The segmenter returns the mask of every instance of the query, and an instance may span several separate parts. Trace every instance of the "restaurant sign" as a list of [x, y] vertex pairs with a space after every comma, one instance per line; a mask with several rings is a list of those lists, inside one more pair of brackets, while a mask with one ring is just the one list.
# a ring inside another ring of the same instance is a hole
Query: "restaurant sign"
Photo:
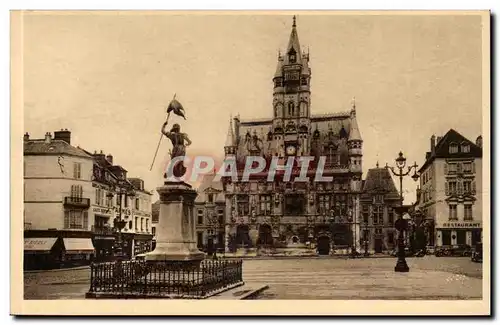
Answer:
[[477, 222], [471, 222], [467, 223], [461, 222], [452, 222], [448, 223], [443, 223], [442, 229], [443, 228], [481, 228], [481, 223]]

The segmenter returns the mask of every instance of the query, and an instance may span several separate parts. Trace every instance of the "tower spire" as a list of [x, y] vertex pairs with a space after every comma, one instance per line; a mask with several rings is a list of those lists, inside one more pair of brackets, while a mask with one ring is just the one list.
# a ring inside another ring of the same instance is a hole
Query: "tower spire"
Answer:
[[293, 23], [292, 28], [286, 53], [285, 54], [286, 59], [285, 60], [285, 64], [300, 64], [302, 55], [301, 52], [300, 45], [296, 28], [296, 18], [294, 15], [293, 19]]
[[230, 122], [227, 134], [226, 140], [225, 147], [230, 147], [234, 146], [235, 139], [233, 130], [233, 126], [232, 119], [233, 121], [232, 114], [230, 116]]

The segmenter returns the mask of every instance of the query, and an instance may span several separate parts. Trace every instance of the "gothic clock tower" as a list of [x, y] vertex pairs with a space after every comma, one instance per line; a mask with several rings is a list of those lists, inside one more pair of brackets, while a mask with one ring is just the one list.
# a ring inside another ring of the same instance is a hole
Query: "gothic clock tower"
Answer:
[[281, 157], [306, 155], [309, 151], [307, 138], [310, 130], [310, 88], [311, 70], [308, 65], [309, 61], [309, 54], [301, 51], [296, 24], [296, 19], [294, 15], [292, 29], [286, 51], [283, 55], [279, 54], [276, 72], [273, 79], [274, 83], [273, 100], [274, 111], [273, 116], [273, 129], [275, 154]]

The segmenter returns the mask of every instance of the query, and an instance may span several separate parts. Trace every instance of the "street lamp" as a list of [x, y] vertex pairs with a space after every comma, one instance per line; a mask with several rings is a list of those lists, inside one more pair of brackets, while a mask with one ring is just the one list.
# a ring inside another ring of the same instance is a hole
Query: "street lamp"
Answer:
[[[365, 228], [363, 236], [364, 244], [364, 255], [365, 257], [369, 256], [368, 249], [369, 240], [368, 229], [368, 219], [364, 221]], [[372, 219], [373, 221], [373, 216]]]
[[[115, 218], [114, 222], [114, 226], [118, 229], [118, 239], [117, 244], [116, 255], [119, 259], [123, 259], [123, 250], [122, 233], [122, 229], [126, 226], [126, 221], [122, 217], [122, 197], [134, 197], [135, 193], [129, 188], [125, 187], [125, 182], [119, 180], [117, 189], [116, 194], [118, 198], [118, 203], [119, 209], [118, 214], [118, 218]], [[106, 196], [111, 199], [115, 196], [111, 191]]]
[[409, 268], [406, 262], [405, 257], [405, 253], [404, 232], [408, 227], [408, 221], [403, 218], [403, 213], [405, 212], [403, 206], [403, 188], [402, 186], [403, 178], [411, 173], [412, 169], [414, 169], [414, 174], [411, 176], [414, 181], [418, 180], [419, 176], [417, 173], [417, 168], [418, 166], [415, 161], [414, 165], [408, 166], [408, 170], [405, 173], [403, 170], [406, 165], [406, 159], [401, 151], [398, 156], [395, 160], [396, 162], [396, 167], [400, 172], [396, 172], [394, 167], [389, 167], [386, 163], [386, 168], [391, 170], [394, 175], [400, 178], [400, 204], [399, 208], [397, 208], [399, 216], [395, 223], [395, 228], [399, 231], [398, 240], [398, 258], [397, 263], [395, 267], [395, 272], [408, 272]]

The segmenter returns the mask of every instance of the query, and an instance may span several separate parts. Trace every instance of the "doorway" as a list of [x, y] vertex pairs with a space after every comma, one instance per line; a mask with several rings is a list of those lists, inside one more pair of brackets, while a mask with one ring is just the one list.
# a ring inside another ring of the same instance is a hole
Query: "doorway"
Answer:
[[321, 255], [329, 255], [330, 251], [330, 238], [327, 236], [322, 236], [318, 238], [317, 242], [317, 246], [318, 254]]
[[272, 230], [271, 226], [267, 224], [261, 224], [259, 228], [259, 233], [258, 240], [257, 242], [258, 246], [267, 247], [272, 246], [273, 243]]
[[381, 238], [375, 238], [374, 249], [376, 254], [377, 253], [382, 253], [383, 249], [383, 242]]

